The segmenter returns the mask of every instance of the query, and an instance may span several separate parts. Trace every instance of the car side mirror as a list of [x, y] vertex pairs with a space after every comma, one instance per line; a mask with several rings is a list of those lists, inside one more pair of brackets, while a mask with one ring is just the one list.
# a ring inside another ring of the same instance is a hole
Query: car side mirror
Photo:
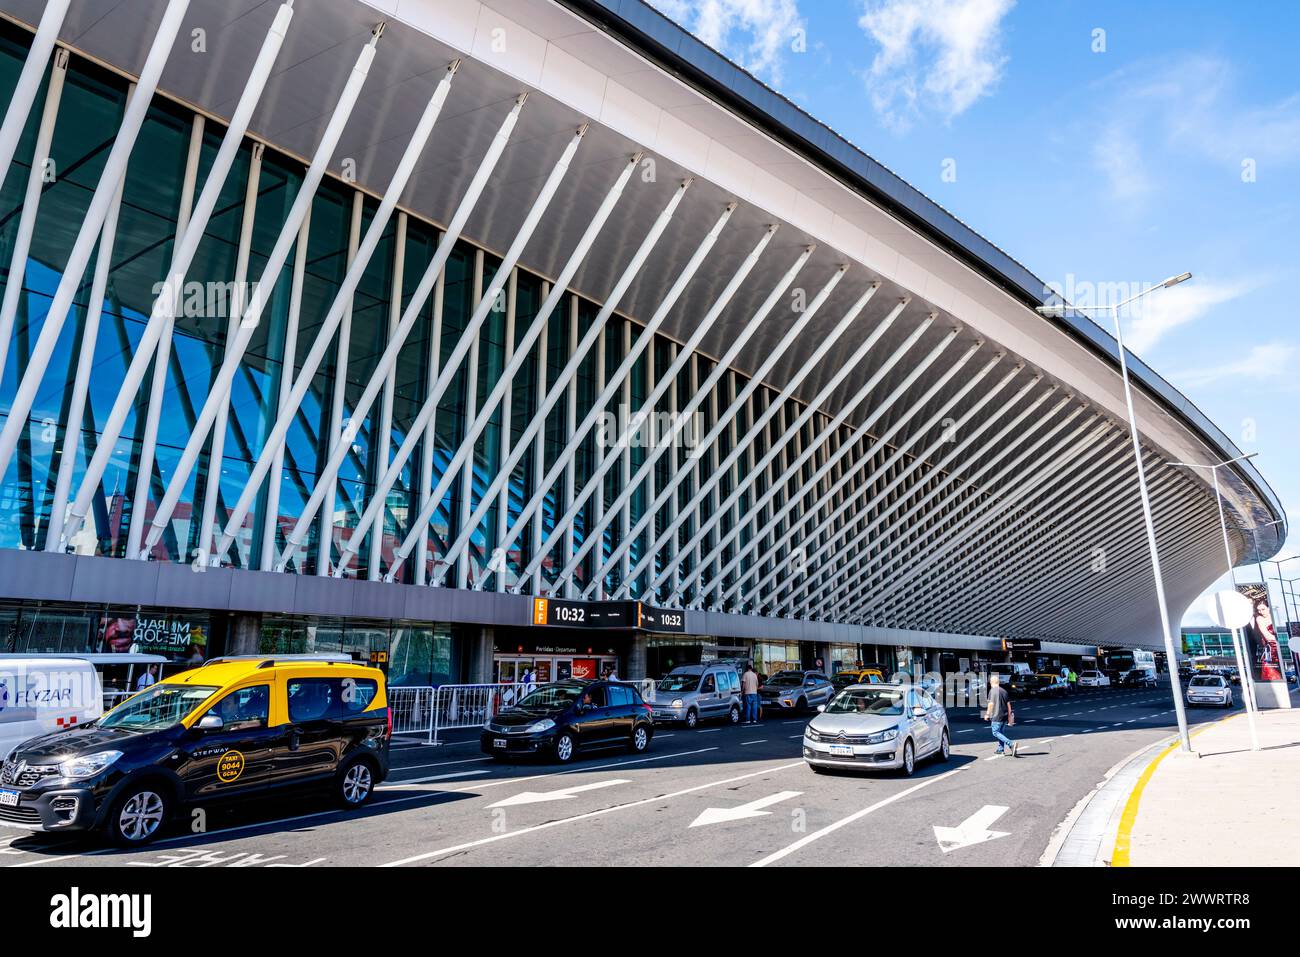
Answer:
[[203, 716], [197, 724], [197, 728], [202, 731], [210, 731], [219, 730], [224, 727], [224, 723], [222, 719], [219, 715], [212, 713], [208, 713]]
[[926, 708], [919, 706], [914, 706], [912, 710], [913, 717], [923, 717], [926, 713]]
[[816, 707], [817, 712], [822, 713], [826, 711], [826, 705], [822, 704]]

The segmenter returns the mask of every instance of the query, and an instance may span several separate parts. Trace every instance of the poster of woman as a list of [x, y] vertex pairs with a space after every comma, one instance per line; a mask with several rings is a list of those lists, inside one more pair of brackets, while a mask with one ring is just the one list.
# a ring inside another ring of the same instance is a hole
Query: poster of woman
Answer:
[[1280, 665], [1280, 647], [1273, 622], [1267, 591], [1262, 585], [1240, 585], [1239, 590], [1252, 602], [1252, 617], [1246, 629], [1247, 640], [1253, 673], [1256, 681], [1283, 681]]

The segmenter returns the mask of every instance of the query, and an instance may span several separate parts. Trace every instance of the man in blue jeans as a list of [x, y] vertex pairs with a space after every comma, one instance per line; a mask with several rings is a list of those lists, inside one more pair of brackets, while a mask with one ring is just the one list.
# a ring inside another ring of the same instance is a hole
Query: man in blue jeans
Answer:
[[997, 673], [990, 675], [990, 687], [987, 706], [983, 715], [984, 719], [990, 721], [992, 735], [998, 742], [997, 754], [1001, 755], [1009, 751], [1013, 758], [1018, 756], [1016, 743], [1002, 733], [1002, 728], [1011, 724], [1013, 720], [1013, 714], [1008, 694], [1000, 685], [1000, 677]]
[[744, 707], [744, 724], [756, 724], [759, 720], [759, 712], [758, 677], [752, 666], [747, 664], [741, 679]]

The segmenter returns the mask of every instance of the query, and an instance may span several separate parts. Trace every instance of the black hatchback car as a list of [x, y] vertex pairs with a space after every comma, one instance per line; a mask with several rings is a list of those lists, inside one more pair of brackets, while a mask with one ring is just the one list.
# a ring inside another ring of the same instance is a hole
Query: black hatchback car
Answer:
[[561, 763], [570, 762], [579, 751], [602, 748], [625, 747], [634, 752], [645, 752], [654, 734], [653, 711], [632, 685], [601, 680], [594, 682], [567, 681], [543, 685], [525, 697], [515, 706], [499, 713], [490, 720], [481, 734], [481, 748], [484, 753], [501, 760], [522, 756], [539, 755], [552, 756]]

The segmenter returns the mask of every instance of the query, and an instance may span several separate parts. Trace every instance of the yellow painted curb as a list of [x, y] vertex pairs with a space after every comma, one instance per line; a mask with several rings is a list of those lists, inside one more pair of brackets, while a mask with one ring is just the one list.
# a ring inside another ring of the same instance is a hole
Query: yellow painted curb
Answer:
[[[1142, 793], [1161, 761], [1180, 746], [1180, 740], [1176, 739], [1150, 763], [1139, 778], [1125, 805], [1118, 829], [1110, 863], [1111, 867], [1130, 867], [1131, 832], [1136, 820]], [[1189, 739], [1233, 718], [1239, 717], [1243, 711], [1207, 723], [1189, 735]]]

